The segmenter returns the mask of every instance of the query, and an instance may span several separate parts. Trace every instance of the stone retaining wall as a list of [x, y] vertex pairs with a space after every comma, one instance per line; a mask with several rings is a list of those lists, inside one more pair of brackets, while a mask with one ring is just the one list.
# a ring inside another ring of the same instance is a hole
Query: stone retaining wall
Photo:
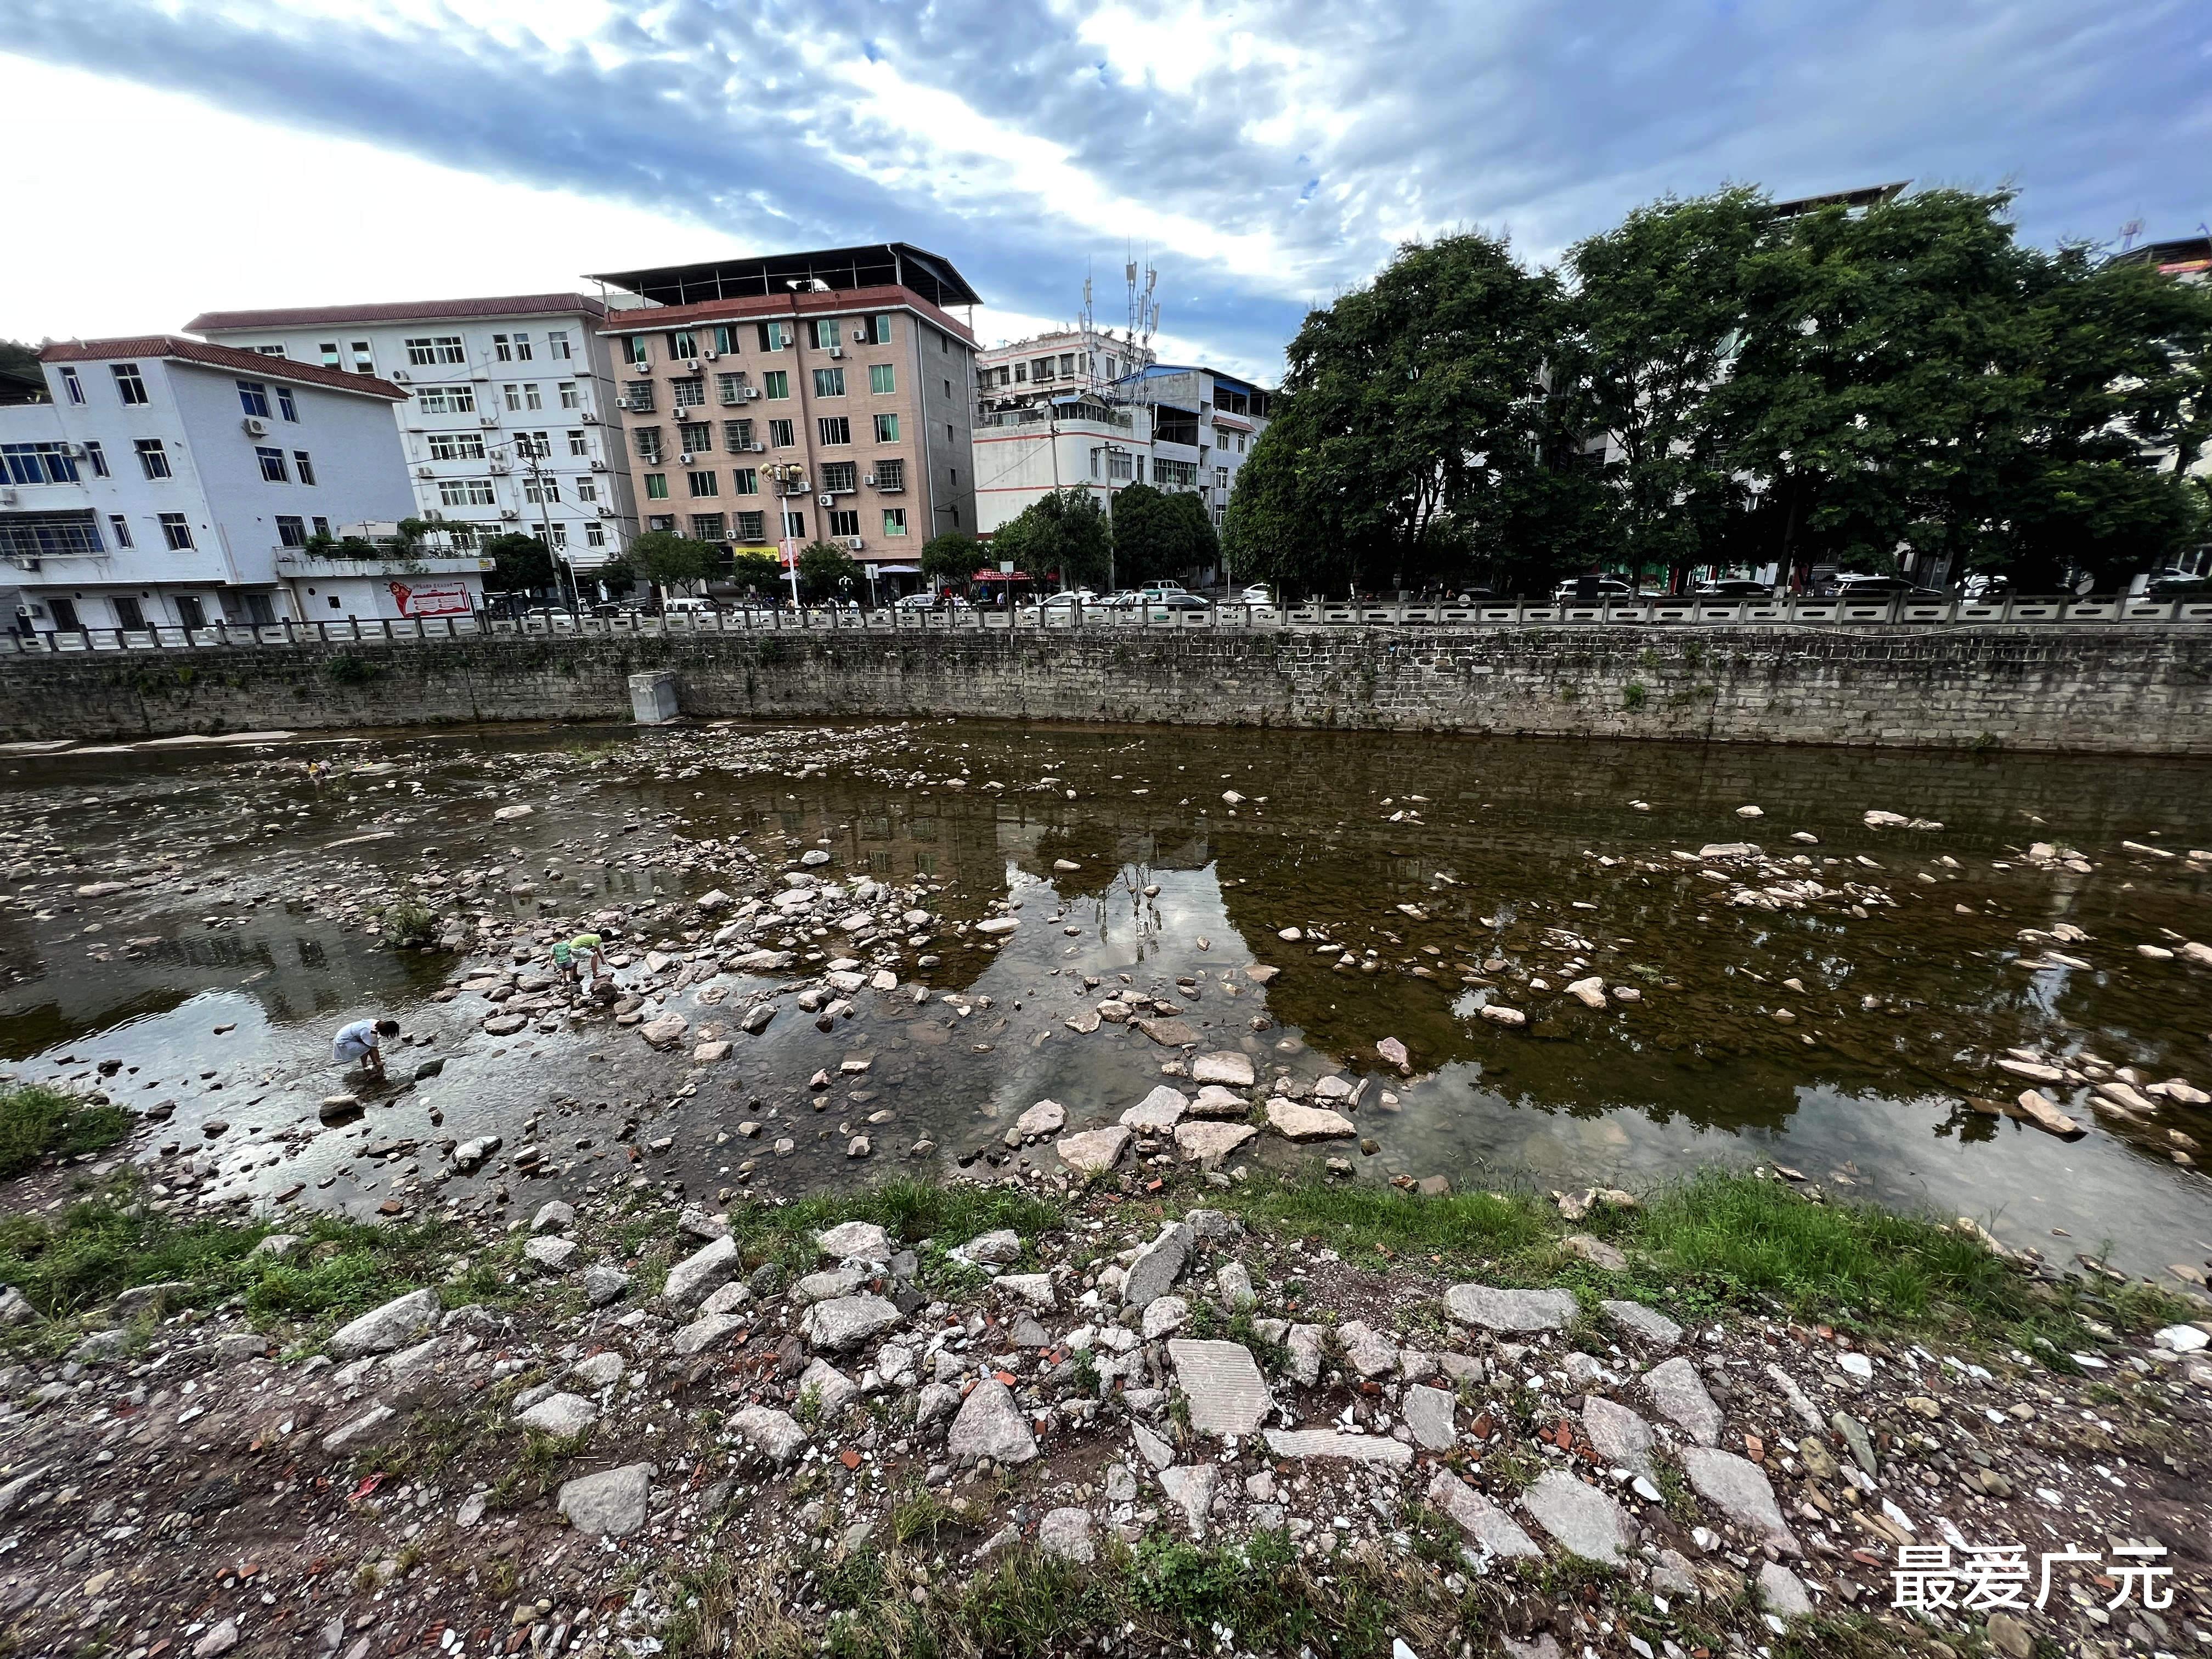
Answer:
[[449, 641], [72, 653], [0, 659], [0, 737], [6, 740], [132, 738], [238, 730], [629, 718], [628, 675], [648, 668], [677, 672], [684, 712], [694, 717], [946, 715], [1006, 719], [1316, 727], [2180, 755], [2212, 754], [2212, 629], [1991, 627], [1934, 632], [1577, 628], [1495, 630], [1351, 629], [1098, 637], [982, 631], [939, 635], [714, 635], [573, 640], [487, 637]]

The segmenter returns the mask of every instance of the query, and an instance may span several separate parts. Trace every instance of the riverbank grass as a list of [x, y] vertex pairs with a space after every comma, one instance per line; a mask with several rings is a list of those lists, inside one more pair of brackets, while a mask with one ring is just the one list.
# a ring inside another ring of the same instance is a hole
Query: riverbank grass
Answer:
[[118, 1106], [90, 1103], [63, 1091], [36, 1085], [0, 1089], [0, 1179], [19, 1175], [49, 1155], [67, 1158], [101, 1151], [124, 1139], [134, 1124], [131, 1114]]

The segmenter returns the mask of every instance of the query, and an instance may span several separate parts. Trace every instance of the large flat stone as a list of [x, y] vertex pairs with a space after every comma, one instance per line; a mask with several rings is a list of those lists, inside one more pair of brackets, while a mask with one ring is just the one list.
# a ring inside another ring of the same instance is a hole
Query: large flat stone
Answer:
[[787, 1466], [799, 1455], [808, 1440], [805, 1431], [787, 1413], [760, 1405], [750, 1405], [738, 1411], [730, 1420], [732, 1428], [746, 1443], [777, 1468]]
[[1218, 1121], [1187, 1120], [1176, 1126], [1175, 1139], [1181, 1154], [1208, 1169], [1217, 1167], [1230, 1155], [1256, 1137], [1258, 1131], [1249, 1123]]
[[1186, 1266], [1194, 1243], [1194, 1234], [1187, 1224], [1177, 1222], [1164, 1224], [1158, 1238], [1140, 1250], [1126, 1272], [1122, 1294], [1125, 1302], [1141, 1310], [1170, 1290]]
[[1054, 1144], [1054, 1151], [1065, 1164], [1085, 1174], [1099, 1174], [1111, 1170], [1118, 1164], [1133, 1136], [1129, 1129], [1117, 1125], [1064, 1136]]
[[1038, 1454], [1034, 1436], [1011, 1390], [994, 1377], [986, 1377], [975, 1387], [961, 1407], [948, 1432], [947, 1450], [957, 1462], [968, 1463], [986, 1457], [1004, 1464], [1021, 1464], [1035, 1459]]
[[1137, 1028], [1155, 1042], [1165, 1047], [1176, 1047], [1194, 1044], [1200, 1040], [1199, 1032], [1185, 1020], [1172, 1017], [1141, 1018], [1133, 1022]]
[[1747, 1459], [1706, 1445], [1684, 1448], [1680, 1461], [1695, 1493], [1735, 1523], [1788, 1553], [1802, 1553], [1802, 1548], [1784, 1521], [1766, 1475]]
[[1608, 1321], [1631, 1338], [1650, 1347], [1665, 1350], [1679, 1346], [1683, 1330], [1678, 1323], [1651, 1309], [1636, 1302], [1620, 1299], [1606, 1299], [1600, 1304]]
[[1153, 1088], [1141, 1102], [1124, 1110], [1118, 1120], [1122, 1126], [1138, 1133], [1164, 1133], [1172, 1129], [1180, 1122], [1188, 1109], [1188, 1100], [1182, 1092], [1164, 1085]]
[[1602, 1395], [1592, 1395], [1584, 1400], [1582, 1417], [1592, 1446], [1610, 1466], [1626, 1468], [1633, 1473], [1650, 1479], [1654, 1474], [1650, 1456], [1655, 1437], [1650, 1425], [1636, 1412]]
[[517, 1415], [516, 1421], [525, 1427], [557, 1437], [572, 1438], [589, 1430], [597, 1420], [598, 1409], [587, 1398], [570, 1393], [556, 1393], [539, 1401]]
[[1411, 1446], [1395, 1439], [1378, 1436], [1326, 1431], [1298, 1431], [1267, 1430], [1263, 1437], [1271, 1452], [1283, 1458], [1327, 1458], [1400, 1466], [1410, 1465], [1414, 1453]]
[[1416, 1384], [1407, 1389], [1401, 1415], [1416, 1443], [1424, 1450], [1440, 1452], [1449, 1450], [1456, 1443], [1455, 1415], [1456, 1396], [1447, 1390]]
[[713, 1240], [670, 1268], [663, 1286], [662, 1298], [679, 1307], [693, 1307], [730, 1279], [740, 1264], [739, 1249], [734, 1239], [726, 1237]]
[[425, 1288], [393, 1299], [335, 1331], [325, 1346], [332, 1359], [343, 1362], [372, 1353], [389, 1352], [412, 1343], [430, 1329], [439, 1317], [440, 1304], [436, 1290]]
[[871, 1293], [839, 1297], [810, 1305], [802, 1316], [802, 1329], [811, 1347], [834, 1352], [846, 1351], [900, 1323], [903, 1316], [893, 1304]]
[[1247, 1347], [1232, 1341], [1174, 1339], [1167, 1345], [1180, 1386], [1188, 1402], [1191, 1429], [1197, 1433], [1243, 1436], [1255, 1432], [1273, 1404], [1255, 1359]]
[[1351, 1121], [1337, 1112], [1276, 1097], [1267, 1102], [1266, 1115], [1269, 1126], [1292, 1141], [1304, 1141], [1352, 1137], [1358, 1132]]
[[1608, 1494], [1561, 1470], [1553, 1470], [1540, 1476], [1522, 1496], [1523, 1507], [1549, 1535], [1571, 1553], [1608, 1565], [1620, 1565], [1633, 1535], [1632, 1522], [1619, 1504]]
[[817, 1235], [817, 1244], [823, 1255], [833, 1261], [854, 1261], [869, 1263], [883, 1263], [890, 1261], [893, 1248], [883, 1226], [854, 1219], [833, 1227]]
[[1171, 1467], [1158, 1471], [1156, 1478], [1170, 1498], [1183, 1513], [1194, 1539], [1202, 1539], [1207, 1533], [1209, 1511], [1218, 1486], [1218, 1470], [1214, 1465]]
[[1192, 1080], [1200, 1085], [1211, 1084], [1238, 1088], [1250, 1088], [1256, 1079], [1251, 1060], [1244, 1054], [1231, 1050], [1202, 1054], [1195, 1057], [1191, 1066]]
[[1540, 1548], [1512, 1517], [1480, 1492], [1449, 1471], [1439, 1471], [1428, 1487], [1427, 1499], [1431, 1505], [1455, 1522], [1484, 1554], [1507, 1559], [1540, 1556]]
[[1697, 1370], [1686, 1357], [1676, 1356], [1652, 1368], [1643, 1378], [1644, 1388], [1662, 1414], [1699, 1444], [1707, 1447], [1717, 1446], [1724, 1419], [1722, 1412], [1705, 1389]]
[[1579, 1309], [1572, 1294], [1559, 1291], [1497, 1289], [1472, 1283], [1450, 1286], [1444, 1294], [1447, 1314], [1459, 1322], [1479, 1325], [1493, 1331], [1513, 1333], [1562, 1329], [1572, 1322]]
[[579, 1477], [563, 1483], [556, 1495], [556, 1508], [579, 1532], [595, 1537], [626, 1537], [640, 1530], [646, 1522], [653, 1464], [636, 1463]]

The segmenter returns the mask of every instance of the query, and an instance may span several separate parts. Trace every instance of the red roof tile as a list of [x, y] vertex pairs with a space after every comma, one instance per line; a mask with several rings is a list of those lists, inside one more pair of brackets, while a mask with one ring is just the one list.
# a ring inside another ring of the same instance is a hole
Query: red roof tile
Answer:
[[395, 401], [405, 401], [410, 394], [398, 386], [378, 378], [173, 335], [157, 335], [105, 339], [49, 342], [38, 353], [42, 362], [128, 359], [179, 359], [231, 371], [252, 373], [257, 378], [315, 386]]
[[241, 329], [274, 329], [343, 323], [384, 323], [465, 318], [473, 319], [576, 312], [597, 318], [607, 315], [607, 308], [601, 301], [572, 292], [425, 301], [388, 302], [281, 309], [215, 311], [200, 313], [184, 326], [193, 333]]

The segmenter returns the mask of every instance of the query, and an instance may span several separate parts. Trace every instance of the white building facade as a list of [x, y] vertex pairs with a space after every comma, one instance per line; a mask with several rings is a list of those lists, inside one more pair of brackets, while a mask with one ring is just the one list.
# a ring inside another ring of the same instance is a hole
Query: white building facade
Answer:
[[391, 413], [406, 393], [383, 379], [273, 359], [178, 336], [52, 343], [40, 351], [47, 400], [0, 405], [0, 616], [21, 633], [464, 614], [481, 599], [478, 558], [414, 558], [404, 568], [329, 560], [325, 543], [364, 521], [389, 521], [411, 513], [414, 500]]
[[439, 522], [457, 548], [466, 550], [502, 532], [538, 535], [577, 572], [586, 572], [621, 553], [639, 529], [622, 439], [605, 303], [574, 293], [201, 314], [187, 328], [238, 348], [397, 383], [406, 395], [394, 410], [413, 495], [413, 515]]

